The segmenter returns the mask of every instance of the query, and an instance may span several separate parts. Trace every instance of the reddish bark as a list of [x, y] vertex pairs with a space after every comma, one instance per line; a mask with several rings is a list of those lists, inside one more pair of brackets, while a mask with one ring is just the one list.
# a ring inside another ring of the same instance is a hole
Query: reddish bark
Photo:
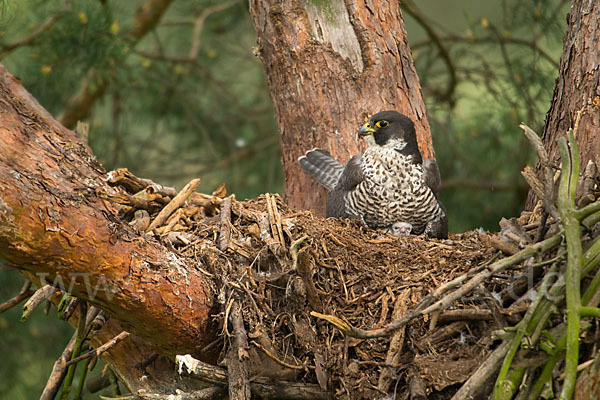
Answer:
[[[109, 188], [104, 181], [104, 172], [87, 147], [73, 132], [64, 128], [43, 109], [4, 68], [0, 66], [0, 210], [0, 256], [22, 269], [50, 281], [60, 278], [73, 294], [109, 312], [127, 330], [139, 336], [162, 354], [191, 353], [202, 356], [200, 349], [215, 338], [209, 321], [213, 306], [213, 295], [204, 277], [185, 261], [155, 241], [141, 238], [117, 218], [115, 210], [104, 198]], [[88, 291], [100, 287], [98, 293]]]
[[424, 157], [434, 158], [430, 132], [418, 78], [416, 74], [398, 1], [376, 0], [370, 2], [334, 0], [325, 2], [296, 1], [251, 0], [250, 7], [258, 37], [259, 54], [264, 64], [281, 134], [282, 160], [285, 178], [284, 186], [286, 200], [294, 207], [311, 209], [320, 215], [324, 214], [326, 192], [307, 174], [300, 169], [296, 159], [311, 148], [318, 147], [329, 150], [334, 156], [343, 161], [364, 150], [364, 145], [357, 140], [357, 131], [366, 116], [387, 109], [395, 109], [411, 117], [415, 123], [420, 147]]
[[[596, 1], [580, 0], [573, 0], [568, 20], [569, 26], [565, 36], [561, 63], [550, 109], [549, 109], [542, 135], [544, 144], [549, 152], [550, 160], [558, 164], [559, 154], [556, 139], [566, 135], [567, 131], [574, 126], [578, 111], [584, 109], [577, 134], [577, 140], [581, 156], [582, 172], [589, 161], [600, 156], [600, 3]], [[530, 190], [526, 208], [531, 210], [537, 201], [535, 194]]]

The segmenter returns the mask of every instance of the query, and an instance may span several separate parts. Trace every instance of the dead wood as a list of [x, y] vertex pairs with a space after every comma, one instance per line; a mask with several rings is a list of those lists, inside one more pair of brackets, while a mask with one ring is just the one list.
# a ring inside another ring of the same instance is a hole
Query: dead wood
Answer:
[[154, 219], [151, 223], [149, 227], [147, 228], [147, 232], [162, 225], [172, 213], [180, 207], [197, 187], [200, 183], [200, 179], [193, 179], [164, 207]]
[[[284, 398], [292, 400], [307, 400], [311, 399], [320, 400], [332, 399], [329, 393], [323, 392], [318, 385], [305, 384], [301, 384], [293, 382], [281, 382], [271, 381], [259, 378], [254, 378], [250, 384], [252, 393], [266, 399], [273, 399]], [[194, 378], [213, 383], [224, 385], [228, 383], [228, 375], [226, 370], [222, 368], [213, 366], [194, 359], [190, 355], [184, 356], [177, 356], [177, 363], [180, 374], [188, 375]]]
[[150, 186], [156, 185], [152, 180], [148, 179], [140, 178], [131, 173], [127, 168], [120, 168], [113, 171], [108, 172], [106, 179], [108, 183], [114, 186], [121, 186], [126, 189], [127, 192], [131, 194], [135, 194], [144, 190]]
[[241, 309], [239, 303], [234, 300], [231, 309], [230, 316], [230, 320], [233, 327], [233, 339], [227, 355], [228, 389], [230, 400], [250, 400], [250, 387], [248, 362], [249, 358], [249, 352], [247, 337], [241, 313]]
[[106, 351], [110, 350], [112, 348], [120, 342], [125, 339], [130, 335], [129, 332], [123, 331], [112, 339], [104, 344], [89, 352], [70, 360], [66, 363], [66, 367], [77, 363], [92, 356], [97, 357]]
[[219, 246], [220, 251], [225, 251], [229, 246], [231, 226], [231, 221], [230, 223], [231, 215], [231, 199], [226, 199], [222, 204], [220, 216]]
[[[405, 332], [405, 326], [394, 333], [391, 339], [385, 361], [386, 364], [395, 365], [400, 362], [402, 348], [404, 344]], [[405, 289], [402, 293], [396, 296], [396, 301], [394, 307], [394, 311], [392, 315], [392, 320], [399, 320], [403, 314], [406, 314], [408, 307], [408, 300], [410, 293], [410, 289]], [[388, 367], [383, 367], [378, 382], [377, 389], [383, 393], [387, 393], [393, 381], [394, 371]], [[412, 397], [412, 382], [411, 380], [411, 399]]]
[[[178, 390], [174, 393], [166, 394], [146, 393], [142, 392], [131, 396], [121, 396], [117, 398], [120, 400], [220, 400], [226, 397], [226, 391], [223, 387], [215, 386], [208, 388], [186, 392]], [[103, 399], [112, 400], [110, 398], [103, 396]]]
[[21, 319], [22, 322], [26, 321], [34, 310], [43, 302], [49, 299], [58, 289], [51, 285], [44, 285], [44, 286], [35, 291], [35, 292], [23, 306], [23, 313]]

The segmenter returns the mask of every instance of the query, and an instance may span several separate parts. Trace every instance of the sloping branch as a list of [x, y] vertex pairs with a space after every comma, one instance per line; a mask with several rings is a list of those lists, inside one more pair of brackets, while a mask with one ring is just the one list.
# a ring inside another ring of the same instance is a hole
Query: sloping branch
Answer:
[[110, 203], [104, 200], [111, 189], [105, 182], [105, 174], [85, 143], [79, 140], [74, 132], [64, 129], [36, 102], [4, 68], [0, 66], [0, 102], [2, 109], [0, 151], [0, 256], [45, 283], [52, 282], [58, 287], [107, 311], [121, 322], [122, 328], [142, 338], [163, 354], [195, 353], [200, 357], [205, 356], [198, 350], [212, 340], [210, 320], [213, 304], [213, 297], [203, 275], [175, 254], [153, 240], [141, 238], [116, 217], [116, 212]]

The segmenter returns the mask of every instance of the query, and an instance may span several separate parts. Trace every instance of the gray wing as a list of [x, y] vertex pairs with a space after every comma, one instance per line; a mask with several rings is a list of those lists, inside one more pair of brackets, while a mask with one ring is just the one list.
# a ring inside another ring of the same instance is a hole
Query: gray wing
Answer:
[[344, 168], [336, 186], [330, 194], [327, 204], [326, 211], [326, 216], [329, 217], [348, 218], [353, 219], [361, 219], [360, 215], [352, 210], [347, 209], [345, 195], [356, 188], [356, 186], [364, 180], [362, 168], [362, 155], [354, 155]]
[[429, 159], [423, 159], [423, 179], [427, 186], [431, 189], [437, 200], [439, 205], [443, 212], [440, 216], [431, 221], [426, 228], [426, 233], [431, 236], [442, 239], [446, 239], [448, 236], [448, 219], [446, 209], [439, 199], [439, 193], [441, 186], [441, 178], [439, 169], [435, 160]]
[[344, 170], [344, 165], [333, 158], [328, 151], [318, 149], [312, 149], [314, 150], [307, 151], [305, 155], [299, 158], [298, 161], [302, 168], [312, 175], [315, 179], [329, 191], [333, 191], [337, 184]]
[[429, 159], [424, 159], [422, 164], [424, 172], [423, 175], [423, 179], [427, 186], [431, 189], [437, 199], [439, 196], [439, 192], [441, 185], [441, 181], [440, 172], [437, 164], [435, 160]]

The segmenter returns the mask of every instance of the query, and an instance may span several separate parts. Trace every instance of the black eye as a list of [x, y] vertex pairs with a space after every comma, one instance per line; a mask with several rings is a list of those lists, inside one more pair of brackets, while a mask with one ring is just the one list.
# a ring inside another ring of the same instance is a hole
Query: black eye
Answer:
[[388, 126], [389, 125], [388, 121], [384, 120], [383, 120], [376, 122], [376, 126], [379, 128], [384, 128]]

